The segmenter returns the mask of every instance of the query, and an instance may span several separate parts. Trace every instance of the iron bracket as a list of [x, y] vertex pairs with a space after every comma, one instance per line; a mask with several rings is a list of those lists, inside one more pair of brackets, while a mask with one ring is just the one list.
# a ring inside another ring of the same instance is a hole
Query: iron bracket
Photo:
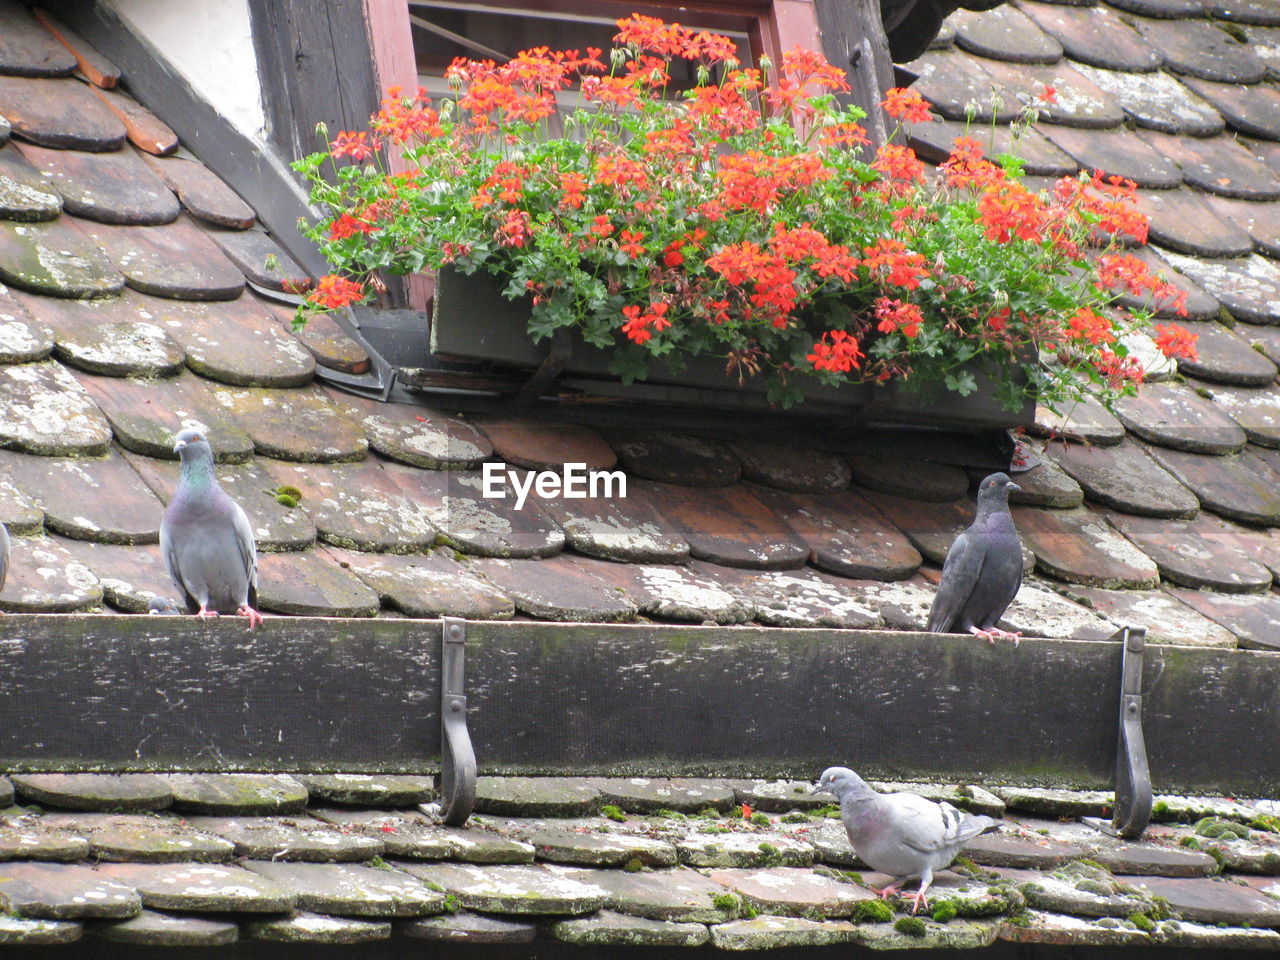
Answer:
[[443, 822], [451, 826], [460, 826], [468, 819], [474, 807], [477, 781], [477, 764], [466, 721], [467, 700], [465, 694], [465, 622], [460, 618], [446, 617], [442, 620], [440, 805]]
[[545, 393], [552, 383], [564, 370], [573, 353], [573, 344], [567, 328], [559, 327], [552, 334], [549, 351], [542, 363], [517, 393], [514, 402], [523, 405], [529, 404]]
[[1142, 725], [1143, 695], [1141, 691], [1145, 642], [1145, 628], [1125, 626], [1114, 636], [1122, 643], [1121, 664], [1122, 677], [1115, 778], [1115, 802], [1112, 820], [1108, 822], [1097, 818], [1084, 818], [1084, 822], [1109, 835], [1129, 839], [1139, 838], [1149, 823], [1153, 804], [1153, 793]]

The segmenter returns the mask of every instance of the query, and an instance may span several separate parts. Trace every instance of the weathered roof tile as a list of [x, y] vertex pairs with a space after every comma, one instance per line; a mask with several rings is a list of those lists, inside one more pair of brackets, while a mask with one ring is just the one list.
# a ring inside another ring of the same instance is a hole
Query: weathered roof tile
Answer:
[[975, 106], [974, 119], [979, 122], [1007, 123], [1015, 118], [1019, 109], [1017, 98], [1001, 86], [984, 67], [992, 63], [955, 50], [931, 50], [906, 66], [920, 77], [912, 86], [930, 104], [935, 112], [948, 120], [965, 121], [968, 106]]
[[1196, 494], [1203, 506], [1223, 516], [1243, 522], [1271, 526], [1280, 525], [1280, 474], [1250, 450], [1231, 457], [1215, 457], [1164, 448], [1151, 448], [1151, 452], [1159, 463]]
[[1227, 629], [1237, 637], [1241, 648], [1280, 651], [1280, 598], [1273, 593], [1255, 594], [1229, 594], [1167, 586], [1165, 590], [1173, 597]]
[[803, 449], [781, 445], [736, 440], [729, 443], [742, 463], [743, 478], [765, 486], [793, 492], [815, 494], [835, 493], [847, 489], [851, 476], [849, 465], [843, 457], [823, 451]]
[[1202, 139], [1180, 138], [1152, 130], [1145, 130], [1139, 135], [1160, 153], [1178, 165], [1186, 182], [1199, 189], [1225, 197], [1255, 200], [1272, 200], [1280, 198], [1280, 179], [1247, 149], [1232, 138], [1224, 135]]
[[1280, 91], [1266, 84], [1219, 83], [1187, 76], [1183, 82], [1222, 114], [1231, 128], [1246, 134], [1273, 140], [1280, 140]]
[[1060, 511], [1016, 506], [1012, 511], [1020, 534], [1035, 553], [1038, 567], [1050, 574], [1066, 581], [1091, 586], [1140, 589], [1154, 587], [1159, 579], [1156, 563], [1109, 528], [1102, 517], [1086, 509]]
[[766, 625], [793, 627], [823, 626], [841, 629], [865, 629], [879, 627], [882, 622], [878, 613], [853, 595], [847, 581], [805, 569], [793, 571], [748, 571], [717, 568], [695, 560], [690, 566], [695, 574], [702, 574], [740, 595], [755, 609], [755, 620]]
[[1027, 577], [1024, 581], [1017, 595], [997, 625], [1006, 630], [1020, 632], [1023, 636], [1083, 640], [1111, 640], [1117, 631], [1118, 625], [1099, 612], [1063, 597], [1048, 581]]
[[492, 582], [513, 600], [518, 610], [530, 616], [549, 620], [575, 622], [614, 622], [634, 619], [637, 605], [613, 584], [595, 575], [593, 570], [603, 562], [566, 554], [537, 560], [480, 559], [473, 562], [470, 568]]
[[99, 866], [99, 873], [137, 890], [143, 904], [153, 909], [222, 913], [276, 913], [291, 910], [296, 902], [296, 896], [280, 885], [236, 865], [178, 863], [172, 864], [110, 863]]
[[55, 148], [106, 151], [119, 149], [124, 143], [126, 131], [115, 115], [80, 81], [72, 79], [38, 79], [0, 75], [0, 114], [8, 119], [15, 135], [34, 143]]
[[1116, 413], [1131, 433], [1144, 440], [1162, 447], [1191, 452], [1219, 455], [1237, 452], [1243, 448], [1247, 439], [1243, 431], [1228, 415], [1184, 385], [1176, 384], [1152, 384], [1145, 387], [1138, 396], [1122, 398], [1115, 406]]
[[83, 220], [76, 221], [79, 228], [95, 241], [133, 289], [156, 296], [183, 300], [214, 301], [232, 300], [240, 296], [244, 288], [244, 277], [240, 270], [224, 256], [212, 241], [188, 219], [180, 218], [171, 223], [149, 226], [111, 225]]
[[1276, 378], [1276, 365], [1264, 352], [1254, 349], [1249, 342], [1250, 327], [1245, 325], [1234, 331], [1219, 323], [1190, 322], [1184, 325], [1186, 329], [1197, 335], [1197, 357], [1193, 360], [1179, 360], [1179, 369], [1186, 374], [1216, 383], [1247, 387], [1267, 387]]
[[432, 777], [385, 774], [311, 774], [296, 777], [308, 790], [311, 799], [358, 806], [406, 807], [430, 800], [435, 794]]
[[138, 914], [142, 905], [138, 894], [127, 881], [121, 883], [112, 878], [110, 867], [97, 871], [85, 865], [23, 862], [10, 862], [0, 866], [0, 904], [7, 913], [28, 917], [60, 920], [125, 918]]
[[150, 601], [156, 597], [172, 597], [177, 592], [168, 575], [158, 546], [141, 546], [106, 544], [56, 537], [56, 543], [98, 580], [105, 601], [117, 610], [138, 614], [147, 613]]
[[32, 144], [17, 144], [19, 151], [63, 198], [63, 209], [68, 213], [102, 223], [148, 225], [171, 223], [181, 210], [173, 195], [132, 151], [92, 152], [44, 147]]
[[1201, 194], [1185, 189], [1138, 192], [1135, 208], [1148, 218], [1150, 240], [1162, 246], [1186, 254], [1212, 257], [1243, 256], [1252, 250], [1253, 240], [1241, 227], [1223, 214]]
[[44, 221], [56, 218], [61, 211], [62, 198], [27, 160], [14, 142], [0, 144], [0, 216], [7, 220], [30, 221]]
[[[1031, 176], [1064, 176], [1074, 174], [1078, 168], [1076, 161], [1056, 147], [1036, 128], [1027, 128], [1017, 143], [1017, 150], [1024, 163], [1024, 172]], [[955, 139], [973, 133], [965, 122], [935, 119], [928, 122], [907, 124], [904, 128], [911, 145], [921, 157], [936, 163], [944, 162], [951, 154]], [[1013, 137], [1008, 127], [998, 126], [983, 130], [982, 141], [984, 147], [990, 154], [1012, 153], [1014, 146]]]
[[494, 451], [486, 436], [467, 421], [429, 408], [393, 403], [383, 404], [330, 391], [329, 396], [340, 399], [358, 412], [372, 448], [385, 457], [413, 466], [434, 470], [471, 470], [492, 457]]
[[170, 914], [144, 909], [140, 914], [128, 920], [111, 923], [100, 923], [94, 927], [95, 934], [109, 940], [133, 945], [153, 947], [204, 947], [221, 946], [236, 942], [239, 937], [239, 926], [232, 921]]
[[1176, 879], [1161, 877], [1141, 877], [1130, 881], [1134, 887], [1165, 898], [1171, 907], [1188, 920], [1258, 927], [1280, 927], [1280, 903], [1256, 891], [1219, 879]]
[[[1014, 92], [1016, 103], [1027, 103], [1036, 100], [1036, 107], [1042, 116], [1055, 125], [1094, 129], [1117, 127], [1124, 121], [1124, 113], [1115, 99], [1064, 59], [1053, 65], [1017, 65], [991, 61], [984, 62], [983, 66], [1003, 88]], [[1051, 103], [1036, 99], [1045, 86], [1054, 88], [1057, 94]], [[1052, 139], [1052, 127], [1047, 126], [1042, 130]]]
[[833, 918], [850, 917], [859, 903], [876, 898], [874, 893], [862, 886], [796, 868], [776, 867], [761, 869], [727, 868], [712, 871], [708, 877], [736, 893], [750, 906], [762, 913], [773, 915], [810, 917], [817, 915]]
[[617, 464], [617, 456], [596, 431], [579, 425], [546, 423], [537, 421], [493, 418], [478, 421], [476, 425], [488, 438], [496, 456], [516, 466], [532, 470], [555, 469], [569, 463], [583, 464], [588, 471], [610, 470]]
[[1272, 202], [1268, 203], [1234, 199], [1210, 195], [1205, 198], [1213, 209], [1248, 234], [1257, 250], [1272, 257], [1280, 257], [1280, 203]]
[[178, 148], [178, 137], [165, 123], [131, 97], [121, 91], [101, 89], [95, 86], [89, 89], [124, 127], [128, 140], [141, 150], [154, 155], [161, 155], [171, 153]]
[[1232, 315], [1247, 322], [1267, 324], [1280, 324], [1280, 266], [1268, 258], [1255, 254], [1243, 258], [1208, 261], [1167, 252], [1163, 255], [1177, 269], [1201, 285], [1220, 301]]
[[1018, 7], [1005, 5], [979, 14], [960, 9], [948, 19], [956, 31], [956, 43], [963, 49], [980, 56], [1020, 63], [1054, 63], [1063, 55], [1063, 47], [1052, 35], [1046, 33]]
[[4, 589], [0, 593], [0, 609], [12, 612], [49, 613], [82, 611], [94, 608], [102, 602], [103, 590], [96, 577], [78, 558], [64, 548], [57, 539], [49, 537], [14, 537], [11, 544], [12, 558]]
[[1188, 587], [1214, 589], [1229, 592], [1254, 592], [1271, 586], [1272, 576], [1268, 568], [1252, 557], [1211, 517], [1204, 515], [1192, 520], [1174, 522], [1112, 513], [1108, 517], [1115, 527], [1156, 562], [1165, 580]]
[[173, 798], [166, 782], [157, 776], [146, 774], [51, 774], [13, 774], [11, 780], [18, 793], [28, 800], [66, 809], [92, 811], [99, 810], [133, 811], [162, 809], [168, 806]]
[[534, 939], [540, 928], [532, 923], [488, 916], [461, 910], [455, 913], [400, 922], [395, 926], [399, 936], [438, 942], [476, 944], [501, 944], [528, 943]]
[[[1047, 34], [1056, 40], [1071, 60], [1108, 70], [1146, 72], [1156, 70], [1162, 61], [1161, 54], [1107, 6], [1081, 7], [1025, 0], [1019, 5]], [[1085, 73], [1092, 80], [1097, 81], [1093, 75]]]
[[717, 487], [732, 484], [741, 474], [741, 464], [729, 446], [724, 442], [656, 431], [627, 430], [610, 432], [606, 438], [616, 451], [619, 462], [629, 475], [667, 483], [695, 486]]
[[1046, 129], [1045, 134], [1053, 143], [1089, 170], [1099, 170], [1109, 175], [1118, 175], [1134, 181], [1140, 188], [1169, 189], [1178, 186], [1183, 178], [1179, 168], [1133, 133], [1123, 128], [1104, 131], [1080, 129], [1068, 126], [1055, 126]]
[[723, 950], [753, 950], [824, 946], [853, 942], [861, 939], [859, 928], [846, 921], [819, 921], [790, 917], [762, 916], [754, 919], [718, 924], [711, 928], [711, 945]]
[[109, 296], [123, 289], [125, 279], [92, 240], [76, 229], [65, 216], [55, 220], [28, 223], [0, 220], [0, 280], [24, 290], [61, 297], [92, 297]]
[[513, 601], [493, 584], [475, 575], [441, 548], [428, 554], [407, 556], [363, 553], [329, 548], [328, 552], [376, 591], [385, 603], [412, 617], [431, 618], [448, 615], [480, 620], [503, 620], [512, 618], [515, 612]]
[[253, 225], [256, 219], [254, 211], [219, 178], [200, 162], [183, 157], [160, 157], [143, 154], [146, 164], [181, 201], [184, 207], [198, 219], [220, 226], [243, 230]]
[[339, 944], [357, 944], [389, 939], [392, 931], [392, 922], [357, 919], [349, 917], [336, 917], [303, 911], [293, 913], [285, 917], [248, 921], [245, 925], [245, 934], [254, 939], [286, 943]]
[[1174, 72], [1213, 81], [1254, 84], [1262, 80], [1266, 71], [1265, 63], [1228, 33], [1206, 20], [1172, 20], [1132, 17], [1133, 26], [1154, 46], [1162, 52], [1165, 66]]
[[232, 844], [237, 857], [286, 861], [323, 862], [366, 861], [382, 854], [386, 848], [377, 837], [345, 833], [328, 824], [313, 819], [272, 817], [260, 818], [213, 817], [197, 816], [189, 818], [188, 823], [196, 829], [222, 838]]
[[1063, 438], [1102, 446], [1120, 443], [1125, 435], [1125, 427], [1114, 415], [1093, 398], [1086, 399], [1066, 406], [1057, 413], [1042, 406], [1037, 406], [1033, 430], [1038, 434], [1056, 439]]
[[[39, 8], [34, 8], [30, 11], [33, 16], [73, 57], [80, 72], [94, 85], [103, 88], [114, 87], [120, 78], [120, 71], [113, 63], [94, 49], [77, 33], [55, 16]], [[15, 8], [10, 2], [6, 7]]]
[[754, 606], [746, 599], [727, 589], [720, 582], [696, 574], [683, 565], [631, 564], [611, 564], [600, 568], [599, 574], [625, 590], [643, 615], [682, 622], [731, 624], [744, 622], [754, 617]]
[[314, 386], [292, 389], [214, 386], [213, 397], [252, 438], [255, 449], [260, 455], [302, 463], [322, 463], [362, 460], [367, 453], [368, 443], [358, 422], [347, 409], [329, 399], [324, 393]]
[[627, 496], [607, 495], [582, 499], [563, 496], [537, 498], [541, 508], [563, 528], [568, 544], [581, 553], [608, 560], [651, 563], [680, 563], [689, 557], [689, 544], [632, 484], [627, 486]]
[[1194, 136], [1211, 136], [1225, 129], [1225, 122], [1219, 113], [1171, 75], [1160, 71], [1148, 73], [1131, 73], [1122, 68], [1102, 69], [1081, 63], [1076, 66], [1080, 73], [1115, 98], [1128, 118], [1137, 126], [1170, 134]]
[[915, 458], [874, 455], [861, 455], [848, 457], [854, 483], [874, 491], [899, 496], [908, 493], [914, 499], [941, 502], [949, 502], [968, 495], [969, 478], [962, 468]]
[[5, 35], [0, 40], [0, 73], [31, 77], [64, 77], [70, 75], [76, 67], [76, 58], [41, 25], [34, 18], [26, 6], [13, 0], [5, 0], [0, 7], [0, 15], [5, 21]]
[[295, 813], [305, 809], [308, 796], [306, 789], [297, 781], [287, 775], [251, 774], [171, 774], [166, 777], [173, 795], [175, 808], [184, 812], [214, 816], [231, 815], [254, 816]]
[[602, 907], [608, 898], [608, 892], [602, 888], [575, 878], [573, 871], [539, 865], [480, 866], [456, 864], [424, 865], [398, 861], [395, 866], [429, 884], [437, 885], [453, 895], [462, 906], [481, 911], [523, 915], [587, 914]]
[[1124, 442], [1111, 447], [1052, 443], [1046, 449], [1046, 456], [1053, 458], [1063, 469], [1080, 483], [1091, 501], [1131, 513], [1159, 517], [1186, 517], [1198, 511], [1199, 502], [1191, 492], [1149, 457], [1141, 445], [1133, 442]]
[[1234, 635], [1224, 627], [1198, 613], [1163, 590], [1138, 591], [1134, 590], [1108, 590], [1074, 585], [1067, 588], [1070, 593], [1116, 623], [1141, 624], [1146, 628], [1147, 643], [1234, 648], [1237, 644]]
[[1271, 389], [1265, 390], [1243, 387], [1215, 386], [1212, 391], [1214, 402], [1223, 408], [1243, 429], [1251, 442], [1269, 448], [1280, 447], [1280, 394]]
[[198, 829], [174, 816], [101, 813], [78, 813], [74, 814], [46, 814], [41, 817], [42, 823], [89, 839], [89, 855], [100, 861], [125, 862], [221, 862], [231, 859], [235, 847], [230, 841]]
[[556, 939], [572, 944], [599, 947], [694, 947], [706, 944], [710, 936], [706, 925], [652, 920], [604, 911], [600, 911], [588, 917], [556, 921], [550, 929]]
[[[234, 229], [202, 224], [207, 234], [232, 263], [236, 265], [250, 282], [266, 289], [281, 292], [297, 293], [311, 282], [306, 273], [275, 240], [272, 236], [262, 229]], [[326, 314], [322, 314], [309, 319], [308, 328], [325, 327]]]
[[290, 616], [370, 617], [376, 616], [380, 606], [379, 594], [357, 577], [348, 573], [322, 553], [311, 550], [300, 553], [265, 553], [259, 556], [258, 567], [259, 604], [263, 609]]

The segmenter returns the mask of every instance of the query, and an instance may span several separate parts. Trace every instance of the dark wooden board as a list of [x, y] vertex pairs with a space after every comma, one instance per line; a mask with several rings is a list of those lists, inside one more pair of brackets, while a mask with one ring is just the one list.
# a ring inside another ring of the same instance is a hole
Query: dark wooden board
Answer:
[[[813, 776], [829, 764], [847, 764], [871, 776], [1109, 787], [1114, 754], [1120, 653], [1118, 643], [1035, 640], [991, 646], [969, 638], [871, 631], [496, 622], [468, 622], [467, 689], [471, 730], [482, 772]], [[421, 772], [432, 769], [438, 748], [439, 622], [271, 618], [253, 634], [238, 617], [203, 623], [191, 618], [11, 615], [0, 619], [0, 765], [8, 769], [215, 769]], [[1156, 789], [1274, 795], [1280, 788], [1280, 758], [1271, 744], [1280, 719], [1280, 653], [1148, 646], [1145, 732]]]

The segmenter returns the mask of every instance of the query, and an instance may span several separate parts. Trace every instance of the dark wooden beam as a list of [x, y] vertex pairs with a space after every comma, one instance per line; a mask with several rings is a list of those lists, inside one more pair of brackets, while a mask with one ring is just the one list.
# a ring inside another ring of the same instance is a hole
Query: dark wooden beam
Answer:
[[[1108, 788], [1114, 763], [1120, 674], [1119, 643], [1027, 640], [1017, 647], [928, 634], [767, 628], [469, 622], [466, 677], [471, 733], [482, 772], [810, 777], [836, 762], [879, 778], [922, 778]], [[203, 623], [187, 617], [12, 615], [0, 619], [0, 765], [7, 769], [168, 769], [410, 771], [432, 770], [438, 750], [439, 621], [272, 618], [252, 634], [237, 617]], [[1280, 654], [1148, 645], [1145, 670], [1146, 740], [1156, 791], [1209, 791], [1274, 796], [1280, 793], [1280, 755], [1271, 744], [1280, 722]]]
[[881, 19], [879, 0], [813, 0], [824, 52], [829, 62], [847, 72], [852, 91], [842, 98], [860, 107], [868, 114], [864, 122], [870, 142], [869, 150], [873, 151], [883, 144], [887, 137], [886, 120], [880, 104], [886, 90], [893, 86], [893, 65], [885, 32]]
[[285, 157], [295, 158], [326, 148], [328, 142], [315, 132], [317, 123], [325, 123], [329, 140], [340, 130], [365, 130], [380, 101], [363, 0], [248, 0], [270, 140]]

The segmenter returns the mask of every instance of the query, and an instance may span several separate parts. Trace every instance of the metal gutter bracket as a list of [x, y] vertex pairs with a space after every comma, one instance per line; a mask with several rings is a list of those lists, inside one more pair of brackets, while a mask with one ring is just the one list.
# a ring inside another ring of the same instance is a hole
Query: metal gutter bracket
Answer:
[[544, 394], [553, 382], [564, 370], [572, 356], [573, 346], [567, 327], [559, 327], [553, 332], [550, 342], [550, 350], [542, 363], [516, 394], [515, 400], [517, 404], [528, 404]]
[[451, 826], [460, 826], [468, 819], [474, 807], [477, 783], [477, 764], [466, 721], [465, 670], [465, 622], [460, 618], [446, 617], [442, 619], [440, 805], [443, 822]]
[[1109, 835], [1129, 839], [1139, 838], [1149, 823], [1153, 804], [1153, 793], [1142, 725], [1143, 695], [1141, 691], [1145, 642], [1145, 628], [1125, 626], [1114, 636], [1122, 642], [1121, 665], [1122, 678], [1115, 779], [1115, 807], [1110, 823], [1099, 818], [1083, 818], [1084, 822]]

